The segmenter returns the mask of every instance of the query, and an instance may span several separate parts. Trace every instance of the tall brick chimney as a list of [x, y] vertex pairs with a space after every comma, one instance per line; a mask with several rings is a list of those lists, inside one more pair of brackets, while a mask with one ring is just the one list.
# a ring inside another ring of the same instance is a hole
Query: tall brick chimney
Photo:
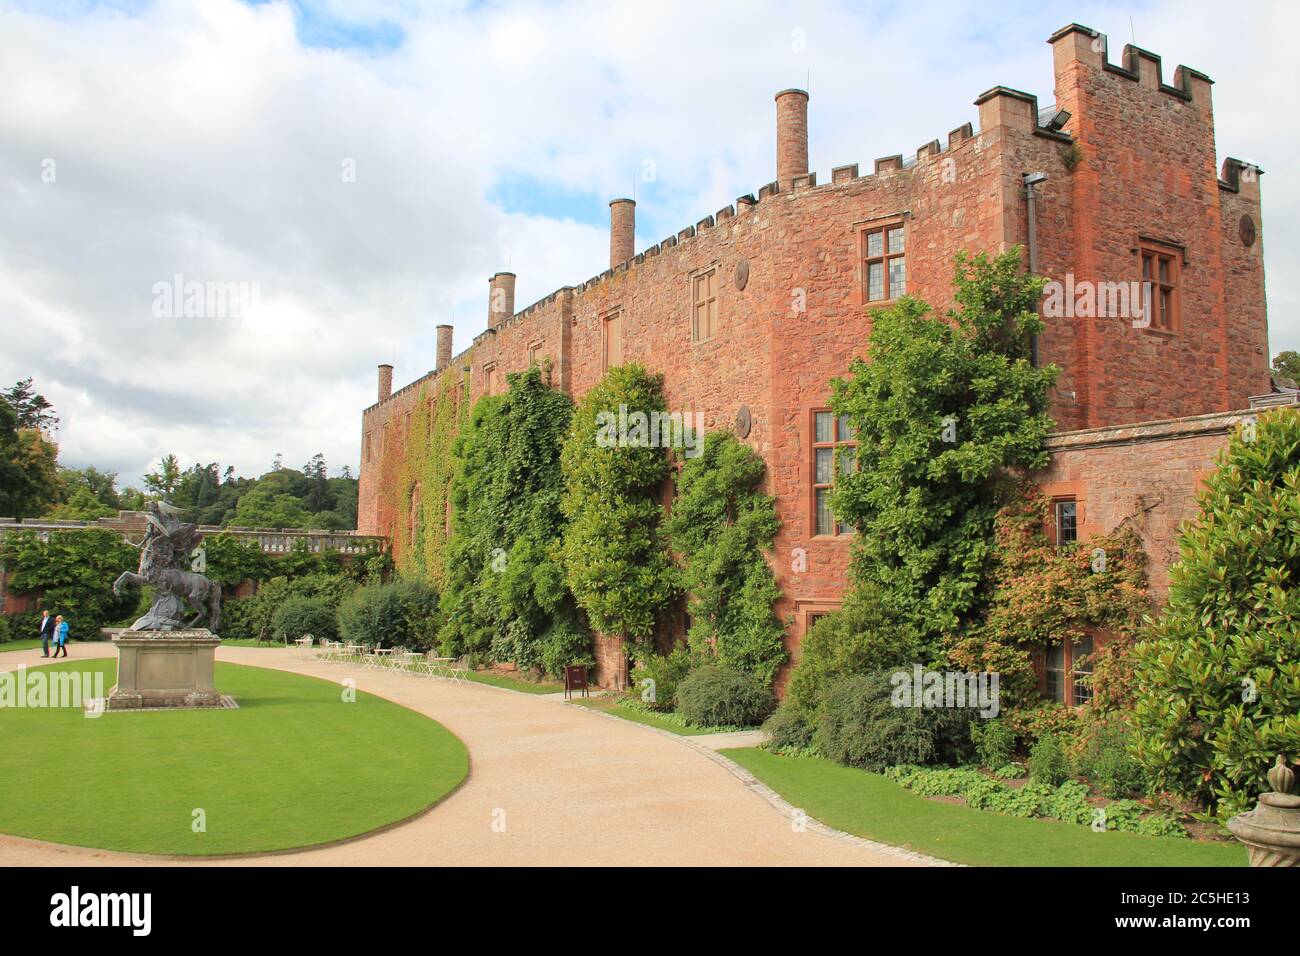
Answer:
[[435, 371], [440, 372], [448, 366], [452, 357], [453, 339], [453, 326], [445, 324], [437, 326], [436, 332], [437, 336], [436, 364]]
[[635, 256], [635, 200], [627, 198], [619, 198], [609, 202], [611, 219], [610, 238], [610, 267], [612, 268]]
[[789, 190], [795, 177], [809, 173], [807, 116], [808, 92], [797, 89], [788, 89], [776, 94], [777, 126], [776, 146], [777, 158], [777, 183], [781, 191]]
[[391, 396], [392, 392], [393, 366], [389, 364], [380, 364], [378, 367], [378, 401], [383, 402]]
[[489, 279], [489, 306], [488, 327], [494, 329], [506, 320], [514, 316], [515, 274], [508, 272], [499, 272]]

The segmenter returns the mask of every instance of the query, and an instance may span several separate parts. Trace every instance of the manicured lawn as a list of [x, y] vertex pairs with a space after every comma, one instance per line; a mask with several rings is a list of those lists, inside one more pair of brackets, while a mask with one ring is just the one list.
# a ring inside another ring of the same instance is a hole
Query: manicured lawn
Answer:
[[468, 680], [497, 687], [511, 689], [533, 694], [544, 694], [563, 693], [564, 687], [563, 683], [545, 681], [537, 682], [514, 678], [502, 675], [476, 671], [467, 671]]
[[909, 792], [880, 775], [845, 767], [819, 758], [778, 756], [755, 747], [720, 751], [811, 817], [839, 830], [892, 845], [906, 847], [953, 862], [992, 866], [1176, 866], [1209, 867], [1248, 865], [1245, 847], [1229, 843], [1205, 843], [1116, 832], [1094, 833], [1089, 827], [1053, 821], [1015, 818], [928, 799]]
[[575, 698], [574, 703], [628, 720], [684, 736], [694, 736], [722, 732], [716, 729], [692, 727], [677, 723], [652, 713], [625, 707], [620, 704], [598, 698]]
[[[11, 651], [23, 650], [40, 647], [42, 642], [38, 639], [23, 639], [21, 640], [14, 640], [0, 644], [0, 653]], [[74, 647], [74, 642], [69, 641], [69, 648]]]
[[[293, 674], [217, 662], [217, 689], [236, 697], [241, 707], [236, 711], [108, 713], [91, 720], [75, 709], [0, 708], [0, 832], [82, 846], [163, 854], [204, 855], [262, 851], [312, 845], [359, 834], [418, 813], [451, 792], [469, 772], [466, 747], [439, 723], [383, 699], [357, 692], [355, 703], [345, 703], [341, 685]], [[48, 668], [104, 674], [104, 691], [114, 685], [116, 660], [73, 660]], [[206, 832], [191, 831], [196, 808], [206, 812]]]

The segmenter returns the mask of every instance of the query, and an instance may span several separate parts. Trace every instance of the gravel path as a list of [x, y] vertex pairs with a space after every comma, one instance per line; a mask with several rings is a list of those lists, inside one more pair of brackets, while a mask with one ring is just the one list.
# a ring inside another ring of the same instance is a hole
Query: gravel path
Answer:
[[[769, 794], [748, 782], [736, 766], [711, 753], [712, 746], [673, 736], [546, 697], [299, 659], [286, 649], [219, 648], [218, 660], [280, 669], [340, 681], [351, 676], [358, 687], [434, 718], [458, 736], [470, 750], [471, 774], [462, 787], [429, 812], [392, 829], [323, 849], [208, 863], [215, 865], [855, 865], [900, 866], [925, 862], [910, 853], [835, 835], [816, 824], [796, 829]], [[45, 865], [156, 865], [187, 861], [54, 845], [0, 834], [0, 866]], [[0, 671], [42, 663], [38, 649], [0, 654]], [[112, 656], [112, 645], [78, 644], [69, 648], [73, 658]]]

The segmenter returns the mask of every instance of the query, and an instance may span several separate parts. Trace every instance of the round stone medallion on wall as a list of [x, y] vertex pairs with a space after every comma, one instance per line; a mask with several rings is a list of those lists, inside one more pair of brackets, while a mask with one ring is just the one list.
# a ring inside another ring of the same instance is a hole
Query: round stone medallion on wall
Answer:
[[743, 439], [748, 437], [752, 426], [752, 418], [750, 410], [747, 406], [741, 406], [737, 412], [736, 416], [735, 425], [737, 436]]
[[742, 258], [737, 264], [735, 270], [735, 285], [738, 290], [744, 290], [748, 282], [750, 269], [747, 259]]
[[1239, 225], [1240, 236], [1243, 246], [1248, 248], [1252, 246], [1256, 239], [1256, 226], [1252, 217], [1248, 215], [1242, 215]]

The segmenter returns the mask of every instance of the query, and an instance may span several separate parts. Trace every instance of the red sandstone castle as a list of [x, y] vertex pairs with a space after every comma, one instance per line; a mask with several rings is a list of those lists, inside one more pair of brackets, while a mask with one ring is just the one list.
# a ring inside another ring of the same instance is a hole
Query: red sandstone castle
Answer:
[[[1126, 45], [1120, 66], [1108, 62], [1106, 37], [1074, 23], [1050, 36], [1055, 72], [1054, 104], [1041, 109], [1035, 96], [999, 85], [978, 96], [979, 130], [966, 124], [908, 156], [883, 157], [865, 175], [856, 164], [836, 167], [825, 182], [808, 168], [807, 93], [790, 89], [776, 95], [776, 180], [638, 253], [632, 199], [611, 201], [610, 269], [515, 312], [513, 273], [491, 277], [487, 328], [463, 354], [451, 356], [451, 327], [438, 326], [437, 369], [393, 394], [391, 365], [380, 365], [378, 403], [364, 411], [358, 530], [392, 537], [400, 564], [403, 514], [380, 486], [383, 458], [406, 441], [412, 410], [428, 385], [456, 375], [464, 402], [504, 390], [507, 374], [550, 359], [554, 384], [578, 398], [612, 366], [633, 360], [663, 375], [669, 409], [703, 411], [707, 428], [734, 428], [766, 460], [782, 523], [773, 557], [792, 656], [812, 619], [837, 606], [846, 583], [851, 537], [826, 508], [834, 446], [853, 440], [828, 411], [829, 383], [866, 349], [873, 311], [907, 292], [943, 309], [951, 303], [954, 254], [1025, 247], [1027, 267], [1063, 285], [1066, 308], [1045, 308], [1039, 360], [1062, 368], [1051, 410], [1059, 426], [1040, 485], [1053, 500], [1056, 534], [1081, 540], [1127, 522], [1141, 535], [1150, 553], [1153, 590], [1162, 595], [1180, 521], [1194, 513], [1193, 491], [1231, 428], [1257, 404], [1271, 401], [1258, 169], [1230, 157], [1217, 169], [1210, 78], [1180, 65], [1167, 83], [1158, 55]], [[1071, 649], [1043, 660], [1048, 691], [1072, 703]], [[626, 667], [617, 643], [598, 639], [598, 681], [620, 684]], [[402, 489], [398, 500], [419, 499], [417, 489]]]

